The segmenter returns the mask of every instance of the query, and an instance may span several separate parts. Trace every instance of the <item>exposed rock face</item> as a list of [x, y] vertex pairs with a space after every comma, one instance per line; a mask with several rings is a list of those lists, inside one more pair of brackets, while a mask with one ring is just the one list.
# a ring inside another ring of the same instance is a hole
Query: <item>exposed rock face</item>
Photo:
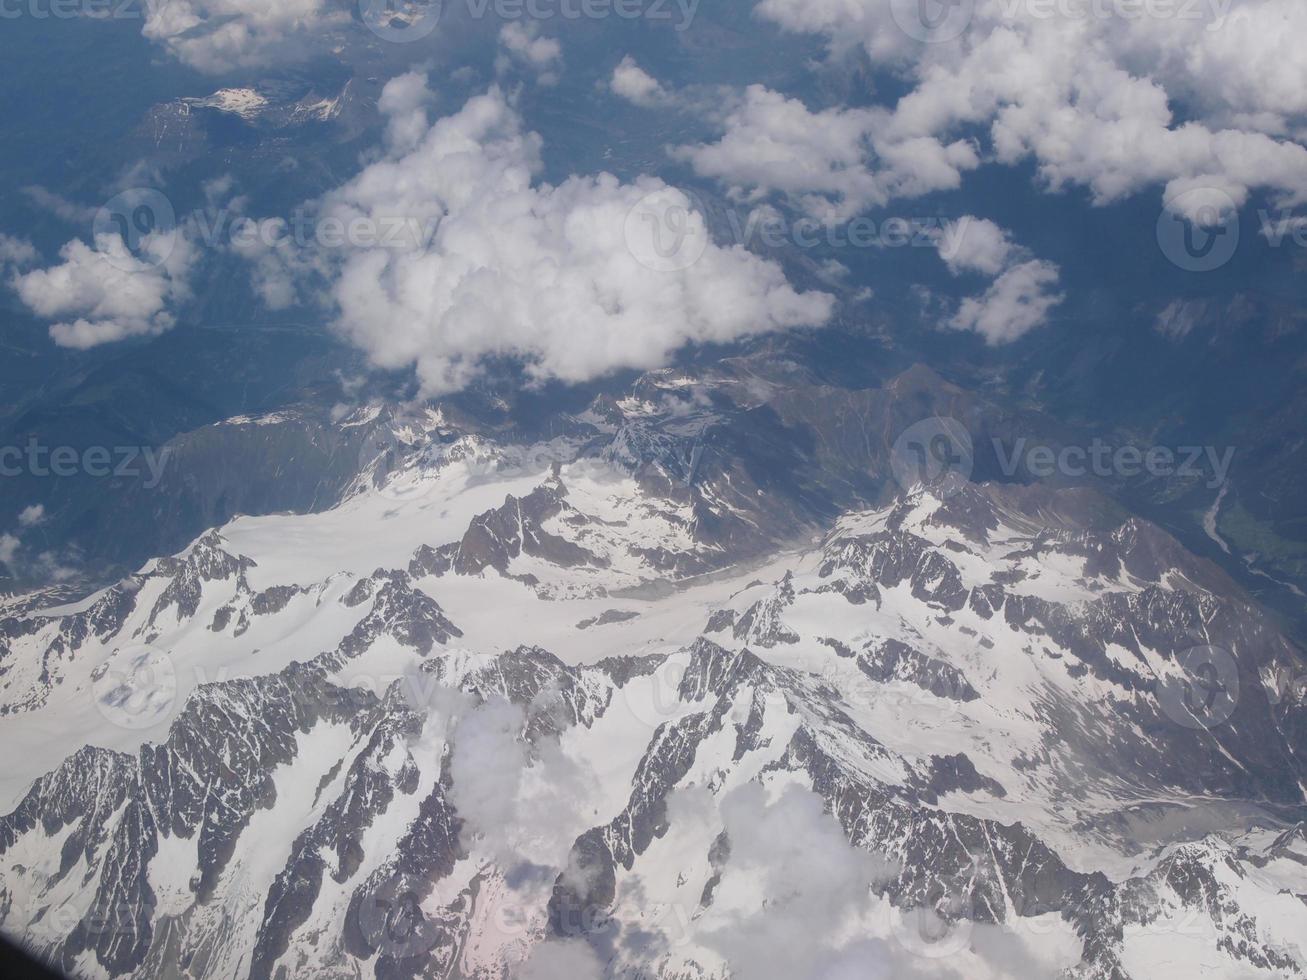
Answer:
[[[750, 823], [737, 818], [753, 787], [786, 823], [768, 846], [799, 848], [832, 835], [850, 867], [872, 854], [878, 870], [858, 882], [856, 934], [914, 966], [919, 953], [963, 976], [982, 975], [991, 944], [950, 939], [993, 936], [1051, 975], [1097, 979], [1151, 976], [1157, 932], [1222, 975], [1295, 976], [1307, 969], [1294, 937], [1307, 933], [1307, 702], [1267, 680], [1303, 674], [1299, 652], [1237, 586], [1164, 533], [1087, 491], [971, 484], [944, 500], [925, 493], [854, 506], [885, 453], [859, 436], [867, 418], [933, 390], [909, 377], [895, 393], [820, 402], [787, 397], [743, 411], [742, 429], [695, 417], [658, 425], [615, 403], [598, 407], [568, 434], [611, 465], [594, 478], [594, 456], [536, 474], [463, 480], [469, 447], [394, 475], [433, 483], [413, 500], [364, 487], [338, 513], [237, 522], [66, 610], [12, 609], [0, 621], [0, 725], [49, 724], [57, 757], [25, 778], [0, 822], [0, 924], [74, 975], [147, 978], [175, 968], [194, 978], [513, 977], [536, 946], [568, 939], [588, 944], [611, 976], [726, 980], [721, 934], [743, 919], [762, 928], [792, 896], [749, 893]], [[824, 441], [782, 440], [730, 460], [728, 446], [820, 423]], [[160, 654], [144, 690], [122, 660], [143, 644]], [[821, 474], [775, 473], [757, 455], [820, 461]], [[821, 526], [824, 534], [799, 549], [791, 532]], [[903, 930], [918, 912], [937, 930]], [[783, 802], [794, 791], [811, 806], [792, 812]]]
[[461, 631], [445, 617], [438, 603], [425, 593], [412, 587], [406, 573], [394, 573], [388, 578], [386, 573], [379, 573], [382, 582], [374, 588], [371, 611], [341, 643], [339, 651], [346, 658], [351, 658], [364, 652], [380, 635], [388, 635], [401, 643], [414, 648], [425, 657], [438, 644], [444, 644], [462, 635]]
[[942, 661], [922, 654], [898, 640], [889, 639], [875, 649], [866, 651], [858, 657], [858, 667], [870, 678], [882, 682], [898, 679], [910, 682], [941, 698], [949, 698], [963, 702], [976, 700], [979, 695], [961, 672]]

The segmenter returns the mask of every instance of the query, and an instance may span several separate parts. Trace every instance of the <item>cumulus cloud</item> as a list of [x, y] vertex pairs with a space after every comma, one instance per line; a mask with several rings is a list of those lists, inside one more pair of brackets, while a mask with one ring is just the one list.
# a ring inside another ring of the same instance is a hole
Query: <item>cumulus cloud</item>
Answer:
[[45, 518], [45, 507], [41, 504], [37, 504], [26, 507], [21, 511], [18, 516], [19, 526], [26, 528], [33, 527], [42, 523]]
[[981, 334], [991, 346], [1010, 342], [1045, 324], [1052, 309], [1062, 301], [1063, 296], [1055, 291], [1060, 279], [1060, 269], [1056, 264], [1039, 260], [1014, 242], [1009, 232], [990, 220], [967, 215], [942, 227], [935, 236], [936, 248], [951, 273], [956, 276], [966, 273], [980, 274], [995, 280], [983, 294], [963, 300], [956, 312], [944, 325], [952, 329], [973, 331]]
[[38, 253], [30, 242], [0, 232], [0, 267], [9, 266], [25, 266], [37, 261]]
[[998, 275], [1007, 264], [1014, 247], [1008, 232], [990, 220], [967, 215], [961, 218], [941, 231], [936, 240], [939, 253], [951, 272], [956, 275], [966, 272], [977, 272], [992, 276]]
[[525, 710], [502, 699], [493, 699], [460, 718], [453, 734], [450, 799], [464, 822], [465, 845], [487, 851], [506, 873], [521, 865], [545, 869], [548, 884], [565, 865], [575, 839], [588, 827], [588, 815], [579, 812], [579, 803], [593, 793], [594, 774], [564, 752], [556, 739], [541, 738], [533, 745], [523, 737], [528, 719]]
[[97, 234], [93, 247], [80, 240], [71, 240], [60, 249], [61, 264], [11, 275], [10, 284], [24, 304], [39, 317], [56, 321], [48, 331], [59, 346], [84, 349], [130, 337], [157, 335], [175, 325], [174, 308], [190, 296], [188, 277], [197, 250], [179, 228], [144, 238], [134, 254], [118, 234]]
[[583, 942], [574, 940], [541, 943], [533, 948], [529, 957], [522, 965], [517, 975], [522, 980], [602, 980], [604, 973], [602, 966], [592, 949]]
[[913, 41], [894, 21], [889, 0], [761, 0], [755, 9], [758, 15], [792, 32], [826, 34], [833, 50], [840, 54], [859, 44], [863, 44], [874, 61], [887, 62], [902, 60], [914, 49]]
[[90, 207], [78, 204], [39, 185], [31, 185], [23, 188], [23, 192], [34, 204], [71, 224], [82, 224], [91, 222], [95, 215], [95, 209]]
[[659, 81], [639, 66], [631, 55], [626, 55], [613, 71], [609, 84], [612, 93], [636, 105], [644, 107], [653, 107], [666, 104], [671, 101], [671, 95]]
[[[1307, 84], [1307, 6], [1297, 0], [1217, 0], [1157, 5], [1164, 15], [1106, 16], [1085, 4], [1050, 5], [981, 0], [952, 8], [969, 14], [961, 34], [945, 43], [922, 43], [905, 19], [917, 5], [913, 0], [760, 0], [755, 11], [786, 31], [824, 35], [837, 56], [859, 47], [876, 64], [904, 76], [911, 90], [892, 108], [876, 110], [875, 153], [850, 163], [845, 144], [788, 136], [768, 145], [778, 134], [743, 113], [720, 142], [688, 155], [699, 167], [742, 189], [790, 192], [833, 211], [958, 185], [959, 175], [976, 166], [976, 149], [962, 137], [986, 130], [988, 155], [1002, 164], [1033, 160], [1048, 187], [1084, 186], [1102, 204], [1159, 184], [1168, 187], [1168, 202], [1177, 201], [1173, 182], [1201, 180], [1232, 190], [1237, 201], [1251, 190], [1267, 189], [1288, 206], [1307, 201], [1307, 150], [1303, 147]], [[349, 22], [349, 12], [328, 0], [291, 0], [273, 5], [257, 0], [177, 0], [147, 4], [145, 34], [202, 71], [263, 64], [315, 45]], [[504, 63], [530, 65], [547, 81], [557, 76], [558, 43], [515, 21], [503, 29]], [[641, 105], [659, 99], [656, 79], [626, 60], [610, 80], [612, 91]], [[785, 164], [749, 168], [739, 152], [750, 147], [769, 149], [800, 172], [783, 181]], [[816, 186], [803, 187], [803, 171], [811, 171]]]
[[391, 79], [383, 89], [378, 106], [387, 120], [386, 139], [391, 153], [407, 153], [413, 151], [429, 131], [430, 125], [427, 110], [435, 98], [428, 86], [426, 76], [420, 72], [412, 71]]
[[855, 960], [861, 977], [881, 975], [874, 968], [886, 966], [892, 954], [884, 942], [860, 943], [858, 923], [875, 905], [872, 887], [894, 872], [890, 863], [850, 845], [837, 821], [825, 811], [820, 797], [801, 786], [790, 786], [771, 800], [765, 787], [752, 782], [722, 797], [720, 810], [729, 843], [729, 854], [709, 912], [702, 921], [701, 941], [725, 959], [735, 980], [771, 980], [776, 977], [815, 980], [820, 977], [845, 976]]
[[999, 0], [978, 0], [966, 29], [948, 43], [921, 44], [894, 21], [913, 6], [867, 0], [763, 0], [757, 11], [787, 30], [827, 35], [835, 52], [859, 43], [873, 61], [906, 75], [910, 88], [884, 120], [883, 138], [896, 142], [925, 137], [945, 144], [955, 135], [986, 127], [994, 160], [1010, 165], [1033, 159], [1042, 182], [1051, 189], [1086, 186], [1098, 204], [1116, 201], [1155, 185], [1163, 185], [1167, 206], [1188, 216], [1183, 188], [1208, 184], [1241, 204], [1251, 190], [1267, 190], [1285, 207], [1307, 201], [1307, 150], [1297, 142], [1307, 104], [1307, 49], [1293, 40], [1307, 30], [1307, 7], [1295, 0], [1241, 0], [1235, 3], [1169, 4], [1174, 16], [1115, 17], [1090, 14], [1087, 5], [1070, 5], [1071, 17], [1053, 9]]
[[828, 224], [844, 221], [871, 207], [882, 206], [897, 197], [910, 197], [960, 186], [963, 172], [977, 167], [980, 161], [972, 144], [962, 139], [946, 144], [928, 135], [911, 134], [903, 138], [886, 138], [886, 110], [873, 108], [831, 108], [812, 113], [801, 101], [753, 84], [721, 120], [723, 135], [717, 142], [674, 147], [673, 156], [690, 164], [701, 175], [723, 181], [737, 198], [756, 201], [776, 191], [789, 197], [808, 214]]
[[1183, 16], [1172, 18], [1124, 18], [1106, 26], [1116, 36], [1119, 47], [1137, 57], [1170, 90], [1200, 104], [1210, 116], [1222, 116], [1241, 125], [1279, 132], [1288, 130], [1288, 120], [1307, 114], [1307, 57], [1299, 40], [1307, 34], [1307, 7], [1292, 0], [1211, 0], [1190, 6]]
[[1056, 264], [1032, 258], [1015, 266], [1002, 273], [982, 295], [963, 300], [957, 312], [946, 325], [953, 329], [978, 332], [990, 345], [1008, 343], [1046, 323], [1051, 310], [1063, 301], [1063, 295], [1055, 292], [1061, 273]]
[[237, 68], [265, 66], [283, 58], [302, 55], [320, 46], [325, 32], [350, 25], [350, 15], [345, 8], [328, 0], [281, 0], [273, 4], [263, 0], [171, 0], [145, 3], [144, 36], [166, 47], [176, 58], [203, 72], [220, 73]]
[[560, 42], [554, 38], [540, 36], [539, 23], [524, 24], [518, 20], [504, 25], [499, 34], [499, 42], [504, 52], [497, 60], [497, 68], [502, 74], [514, 63], [522, 64], [532, 70], [541, 84], [550, 85], [557, 83], [562, 64], [562, 50]]
[[231, 250], [250, 264], [251, 286], [258, 297], [270, 310], [284, 310], [300, 300], [299, 282], [308, 267], [301, 244], [294, 240], [285, 219], [271, 218], [257, 220], [255, 234], [240, 237], [231, 243]]
[[[50, 583], [66, 582], [78, 576], [78, 570], [69, 564], [70, 560], [76, 561], [76, 552], [66, 551], [62, 556], [52, 551], [44, 551], [33, 555], [30, 548], [24, 546], [19, 536], [8, 532], [0, 534], [0, 566], [11, 575], [30, 581]], [[23, 518], [32, 512], [43, 509], [38, 506], [24, 509], [19, 519], [20, 526], [26, 529], [41, 521], [28, 522]]]
[[320, 275], [340, 332], [386, 369], [415, 366], [425, 395], [444, 393], [466, 386], [490, 358], [517, 358], [533, 380], [585, 381], [622, 368], [658, 368], [686, 343], [727, 342], [762, 333], [826, 324], [835, 299], [824, 292], [796, 292], [778, 264], [757, 257], [741, 246], [719, 247], [709, 239], [705, 221], [682, 192], [648, 176], [626, 183], [609, 174], [571, 177], [556, 186], [539, 181], [541, 144], [498, 87], [472, 99], [455, 114], [426, 125], [425, 98], [411, 75], [387, 83], [380, 103], [390, 122], [378, 158], [346, 184], [315, 202], [319, 226], [329, 220], [341, 228], [382, 227], [397, 220], [424, 233], [383, 242], [348, 236], [342, 248], [318, 249], [310, 256], [282, 255], [282, 275], [270, 274], [265, 283], [280, 286], [292, 275]]

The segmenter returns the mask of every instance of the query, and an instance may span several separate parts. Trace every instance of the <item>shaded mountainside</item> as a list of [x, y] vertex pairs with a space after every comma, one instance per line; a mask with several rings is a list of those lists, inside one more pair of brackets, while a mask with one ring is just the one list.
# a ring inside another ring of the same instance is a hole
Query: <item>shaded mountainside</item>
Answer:
[[[892, 431], [853, 436], [898, 404], [960, 411], [964, 396], [928, 378], [922, 395], [911, 376], [858, 403], [706, 405], [666, 416], [653, 403], [678, 387], [671, 374], [624, 402], [601, 402], [533, 451], [456, 430], [434, 415], [372, 452], [338, 505], [319, 514], [239, 518], [78, 604], [39, 611], [15, 605], [0, 622], [0, 732], [17, 751], [0, 781], [9, 802], [0, 824], [0, 915], [5, 929], [75, 976], [148, 976], [175, 962], [186, 977], [506, 977], [542, 951], [564, 947], [610, 977], [751, 977], [747, 949], [785, 923], [805, 923], [801, 947], [895, 975], [1145, 977], [1175, 958], [1216, 975], [1295, 976], [1307, 968], [1307, 843], [1307, 701], [1267, 681], [1304, 674], [1302, 656], [1225, 573], [1091, 490], [982, 483], [892, 495], [885, 484]], [[724, 452], [738, 438], [751, 455]]]

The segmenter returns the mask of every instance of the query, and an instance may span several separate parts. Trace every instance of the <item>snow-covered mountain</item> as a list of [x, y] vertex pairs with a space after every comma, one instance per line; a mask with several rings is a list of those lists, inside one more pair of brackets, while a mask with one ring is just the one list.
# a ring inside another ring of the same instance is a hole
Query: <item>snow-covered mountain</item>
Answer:
[[1146, 978], [1154, 976], [1296, 977], [1307, 972], [1307, 709], [1303, 686], [1276, 683], [1305, 673], [1300, 653], [1226, 574], [1092, 489], [971, 483], [887, 491], [892, 443], [906, 423], [947, 408], [980, 430], [1001, 422], [979, 402], [916, 371], [866, 394], [789, 389], [746, 371], [692, 379], [660, 371], [529, 441], [462, 424], [435, 410], [389, 423], [372, 408], [339, 417], [337, 428], [361, 433], [360, 474], [337, 504], [317, 513], [238, 517], [85, 600], [55, 608], [6, 607], [0, 622], [0, 926], [75, 976], [800, 978], [870, 976]]

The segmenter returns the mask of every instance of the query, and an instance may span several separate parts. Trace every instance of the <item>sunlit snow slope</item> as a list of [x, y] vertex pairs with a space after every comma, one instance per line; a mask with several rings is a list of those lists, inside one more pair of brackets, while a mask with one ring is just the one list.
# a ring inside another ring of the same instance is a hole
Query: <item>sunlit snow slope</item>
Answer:
[[1303, 673], [1297, 651], [1231, 581], [1162, 532], [1088, 491], [977, 484], [905, 493], [822, 519], [702, 452], [715, 419], [634, 396], [577, 421], [584, 433], [525, 448], [428, 426], [396, 438], [425, 448], [365, 477], [339, 506], [318, 515], [239, 518], [78, 604], [0, 619], [0, 810], [0, 925], [76, 976], [229, 978], [616, 976], [661, 978], [1302, 976], [1307, 969], [1307, 704], [1270, 681]]

